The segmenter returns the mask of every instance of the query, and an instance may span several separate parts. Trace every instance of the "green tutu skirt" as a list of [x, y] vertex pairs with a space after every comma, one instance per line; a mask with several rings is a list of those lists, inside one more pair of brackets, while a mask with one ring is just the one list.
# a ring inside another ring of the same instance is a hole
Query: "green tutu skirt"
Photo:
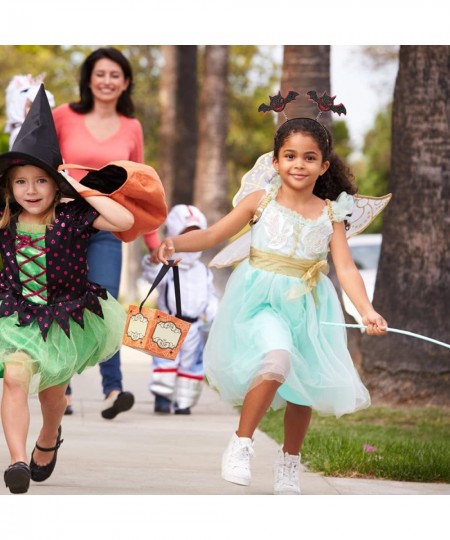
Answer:
[[16, 314], [0, 319], [0, 377], [4, 376], [5, 365], [10, 375], [26, 386], [31, 395], [53, 386], [66, 384], [75, 373], [81, 373], [88, 367], [109, 359], [120, 349], [126, 318], [125, 310], [109, 293], [107, 300], [99, 299], [103, 311], [104, 319], [85, 309], [84, 314], [84, 328], [74, 321], [70, 319], [70, 339], [55, 321], [51, 324], [46, 342], [43, 339], [38, 325], [35, 321], [26, 326], [18, 326], [18, 319]]

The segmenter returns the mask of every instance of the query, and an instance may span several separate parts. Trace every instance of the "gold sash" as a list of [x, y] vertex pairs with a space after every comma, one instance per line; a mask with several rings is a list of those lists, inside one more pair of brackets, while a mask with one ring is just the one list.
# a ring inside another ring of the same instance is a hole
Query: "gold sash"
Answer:
[[[314, 289], [320, 278], [321, 273], [327, 274], [329, 270], [328, 262], [324, 259], [316, 260], [298, 259], [259, 250], [251, 246], [249, 262], [253, 267], [267, 271], [300, 278], [305, 282], [307, 289], [303, 294]], [[289, 298], [301, 296], [292, 291], [293, 295], [289, 293]]]

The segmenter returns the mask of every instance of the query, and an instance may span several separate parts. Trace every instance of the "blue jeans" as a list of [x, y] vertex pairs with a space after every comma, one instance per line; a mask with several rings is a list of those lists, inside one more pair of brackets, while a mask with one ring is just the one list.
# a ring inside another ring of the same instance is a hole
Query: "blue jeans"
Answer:
[[[93, 282], [97, 283], [106, 288], [111, 295], [118, 298], [121, 273], [122, 259], [122, 244], [120, 240], [111, 233], [107, 231], [99, 231], [90, 238], [88, 249], [88, 279]], [[122, 391], [122, 378], [120, 356], [120, 352], [117, 352], [114, 356], [105, 362], [99, 364], [102, 381], [103, 392], [106, 397], [113, 390]]]

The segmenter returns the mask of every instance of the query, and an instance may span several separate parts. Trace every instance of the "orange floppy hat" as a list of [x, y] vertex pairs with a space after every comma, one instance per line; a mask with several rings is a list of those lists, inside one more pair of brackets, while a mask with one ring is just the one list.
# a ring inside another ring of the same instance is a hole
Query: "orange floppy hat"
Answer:
[[91, 189], [79, 193], [84, 197], [95, 195], [108, 196], [129, 210], [134, 216], [134, 224], [132, 228], [126, 231], [112, 233], [126, 243], [134, 240], [141, 235], [158, 229], [166, 219], [168, 211], [163, 185], [155, 169], [145, 164], [123, 160], [111, 162], [99, 169], [95, 169], [81, 165], [67, 164], [60, 165], [59, 169], [78, 169], [90, 171], [79, 183]]

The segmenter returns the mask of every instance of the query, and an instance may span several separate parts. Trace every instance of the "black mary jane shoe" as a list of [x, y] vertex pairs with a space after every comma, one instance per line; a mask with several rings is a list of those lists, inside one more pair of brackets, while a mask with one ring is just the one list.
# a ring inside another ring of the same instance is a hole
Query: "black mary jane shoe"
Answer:
[[67, 405], [65, 410], [64, 415], [72, 415], [74, 411], [73, 412], [73, 408], [70, 404], [68, 405]]
[[20, 461], [10, 465], [5, 471], [4, 474], [4, 479], [6, 487], [8, 487], [11, 493], [15, 494], [19, 494], [26, 493], [29, 489], [31, 474], [29, 465], [24, 462]]
[[[30, 465], [31, 475], [31, 479], [36, 482], [42, 482], [49, 478], [53, 472], [56, 464], [58, 450], [63, 441], [61, 438], [61, 426], [59, 426], [57, 440], [55, 446], [50, 448], [46, 448], [39, 446], [36, 442], [35, 448], [32, 453], [31, 458]], [[35, 463], [33, 457], [35, 449], [45, 452], [49, 452], [54, 451], [54, 455], [52, 460], [47, 464], [42, 466]]]

